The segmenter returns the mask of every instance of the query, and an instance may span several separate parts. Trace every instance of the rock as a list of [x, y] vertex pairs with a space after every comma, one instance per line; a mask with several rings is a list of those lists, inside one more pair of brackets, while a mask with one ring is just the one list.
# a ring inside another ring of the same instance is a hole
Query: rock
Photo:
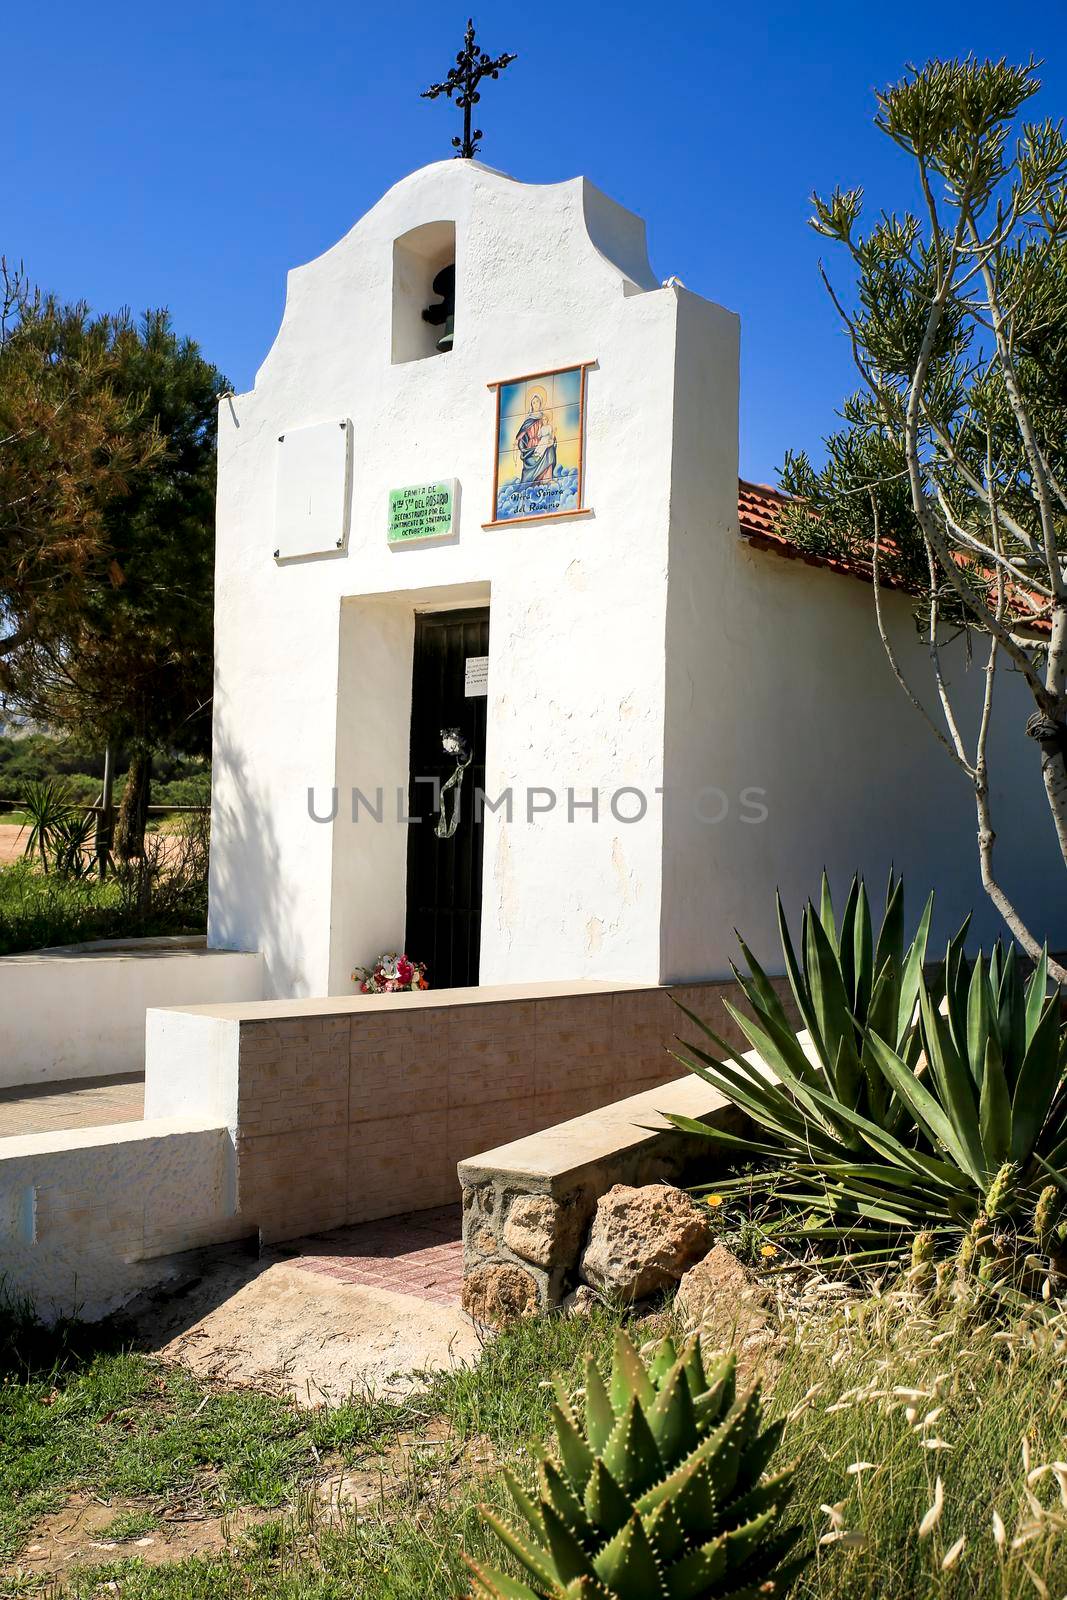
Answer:
[[675, 1310], [687, 1329], [700, 1328], [707, 1342], [723, 1346], [738, 1342], [765, 1326], [767, 1320], [762, 1292], [750, 1273], [732, 1252], [720, 1243], [685, 1273], [681, 1280], [675, 1302]]
[[472, 1251], [483, 1256], [490, 1256], [496, 1253], [497, 1242], [491, 1230], [483, 1226], [474, 1230], [469, 1237], [468, 1243]]
[[496, 1263], [478, 1267], [465, 1275], [462, 1296], [463, 1308], [474, 1321], [499, 1328], [518, 1318], [535, 1315], [539, 1308], [540, 1298], [537, 1284], [532, 1275], [517, 1265]]
[[584, 1217], [578, 1205], [565, 1205], [547, 1196], [520, 1195], [512, 1202], [503, 1231], [504, 1243], [512, 1253], [544, 1269], [572, 1264], [577, 1255]]
[[663, 1183], [637, 1188], [619, 1184], [612, 1188], [600, 1199], [580, 1265], [581, 1278], [603, 1293], [629, 1301], [638, 1300], [675, 1283], [687, 1268], [706, 1253], [711, 1242], [711, 1227], [706, 1214], [685, 1192]]

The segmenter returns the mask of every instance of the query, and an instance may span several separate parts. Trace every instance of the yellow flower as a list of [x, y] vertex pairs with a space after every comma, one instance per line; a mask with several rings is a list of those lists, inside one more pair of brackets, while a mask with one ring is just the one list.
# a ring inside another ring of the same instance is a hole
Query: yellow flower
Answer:
[[765, 1259], [770, 1259], [776, 1257], [778, 1253], [777, 1249], [773, 1244], [766, 1243], [760, 1247], [760, 1255]]
[[720, 1195], [712, 1195], [705, 1198], [705, 1204], [710, 1207], [715, 1208], [722, 1206], [724, 1198]]

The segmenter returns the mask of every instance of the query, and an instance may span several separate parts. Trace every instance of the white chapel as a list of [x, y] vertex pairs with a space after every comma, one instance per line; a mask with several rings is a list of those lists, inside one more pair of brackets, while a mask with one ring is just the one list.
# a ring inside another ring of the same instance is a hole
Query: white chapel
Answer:
[[[351, 994], [353, 969], [392, 949], [424, 962], [433, 988], [583, 978], [653, 982], [726, 976], [738, 929], [773, 963], [775, 888], [797, 910], [827, 868], [839, 888], [859, 869], [878, 886], [894, 863], [918, 894], [939, 890], [937, 936], [975, 907], [983, 934], [997, 931], [978, 884], [970, 794], [894, 682], [875, 631], [869, 586], [797, 558], [774, 532], [775, 492], [738, 482], [739, 318], [651, 270], [643, 223], [582, 178], [546, 186], [518, 182], [469, 159], [431, 164], [399, 183], [326, 254], [290, 273], [283, 323], [250, 392], [224, 397], [220, 409], [210, 944], [263, 952], [271, 996]], [[1022, 767], [1037, 760], [1007, 688], [1001, 711], [1001, 869], [1018, 903], [1067, 941], [1067, 917], [1050, 904], [1041, 841], [1054, 846], [1039, 784]], [[889, 597], [890, 624], [916, 676], [926, 671], [905, 598]]]

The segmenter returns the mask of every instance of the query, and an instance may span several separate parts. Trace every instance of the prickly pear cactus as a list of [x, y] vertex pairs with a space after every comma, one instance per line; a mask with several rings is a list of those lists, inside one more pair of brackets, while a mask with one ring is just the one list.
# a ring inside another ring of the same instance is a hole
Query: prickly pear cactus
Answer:
[[528, 1574], [524, 1582], [474, 1565], [474, 1596], [496, 1600], [744, 1600], [782, 1595], [808, 1557], [787, 1559], [800, 1530], [780, 1528], [780, 1520], [791, 1490], [791, 1470], [763, 1476], [783, 1430], [779, 1422], [761, 1430], [758, 1387], [736, 1398], [734, 1355], [718, 1356], [706, 1368], [698, 1335], [679, 1352], [669, 1337], [661, 1342], [648, 1369], [625, 1332], [619, 1332], [608, 1384], [592, 1361], [588, 1362], [581, 1421], [558, 1383], [553, 1415], [560, 1456], [540, 1460], [535, 1498], [528, 1496], [509, 1473], [508, 1485], [523, 1522], [519, 1528], [509, 1527], [487, 1511], [482, 1513]]

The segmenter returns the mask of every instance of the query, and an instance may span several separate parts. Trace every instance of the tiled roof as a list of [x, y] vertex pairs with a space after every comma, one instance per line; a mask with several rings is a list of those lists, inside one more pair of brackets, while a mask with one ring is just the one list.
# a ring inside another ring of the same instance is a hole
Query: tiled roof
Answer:
[[[738, 495], [739, 526], [742, 538], [757, 548], [812, 566], [824, 568], [865, 581], [871, 582], [871, 571], [868, 564], [817, 555], [803, 550], [776, 530], [778, 510], [788, 502], [788, 497], [767, 485], [752, 483], [739, 478]], [[883, 580], [883, 586], [892, 587], [888, 580]]]
[[[871, 564], [863, 561], [825, 557], [801, 550], [775, 528], [779, 509], [789, 498], [767, 485], [755, 484], [739, 478], [738, 491], [738, 510], [740, 534], [753, 547], [793, 560], [799, 560], [810, 566], [824, 568], [868, 583], [872, 581]], [[1018, 604], [1013, 608], [1017, 621], [1026, 631], [1047, 632], [1051, 626], [1047, 615], [1031, 615], [1035, 609], [1040, 613], [1044, 608], [1039, 596], [1034, 595], [1030, 603]], [[888, 578], [882, 578], [882, 587], [904, 587]]]
[[741, 533], [743, 537], [750, 538], [765, 536], [775, 537], [777, 542], [783, 542], [772, 533], [778, 507], [786, 502], [786, 497], [768, 485], [756, 484], [739, 478], [738, 489], [738, 508]]

